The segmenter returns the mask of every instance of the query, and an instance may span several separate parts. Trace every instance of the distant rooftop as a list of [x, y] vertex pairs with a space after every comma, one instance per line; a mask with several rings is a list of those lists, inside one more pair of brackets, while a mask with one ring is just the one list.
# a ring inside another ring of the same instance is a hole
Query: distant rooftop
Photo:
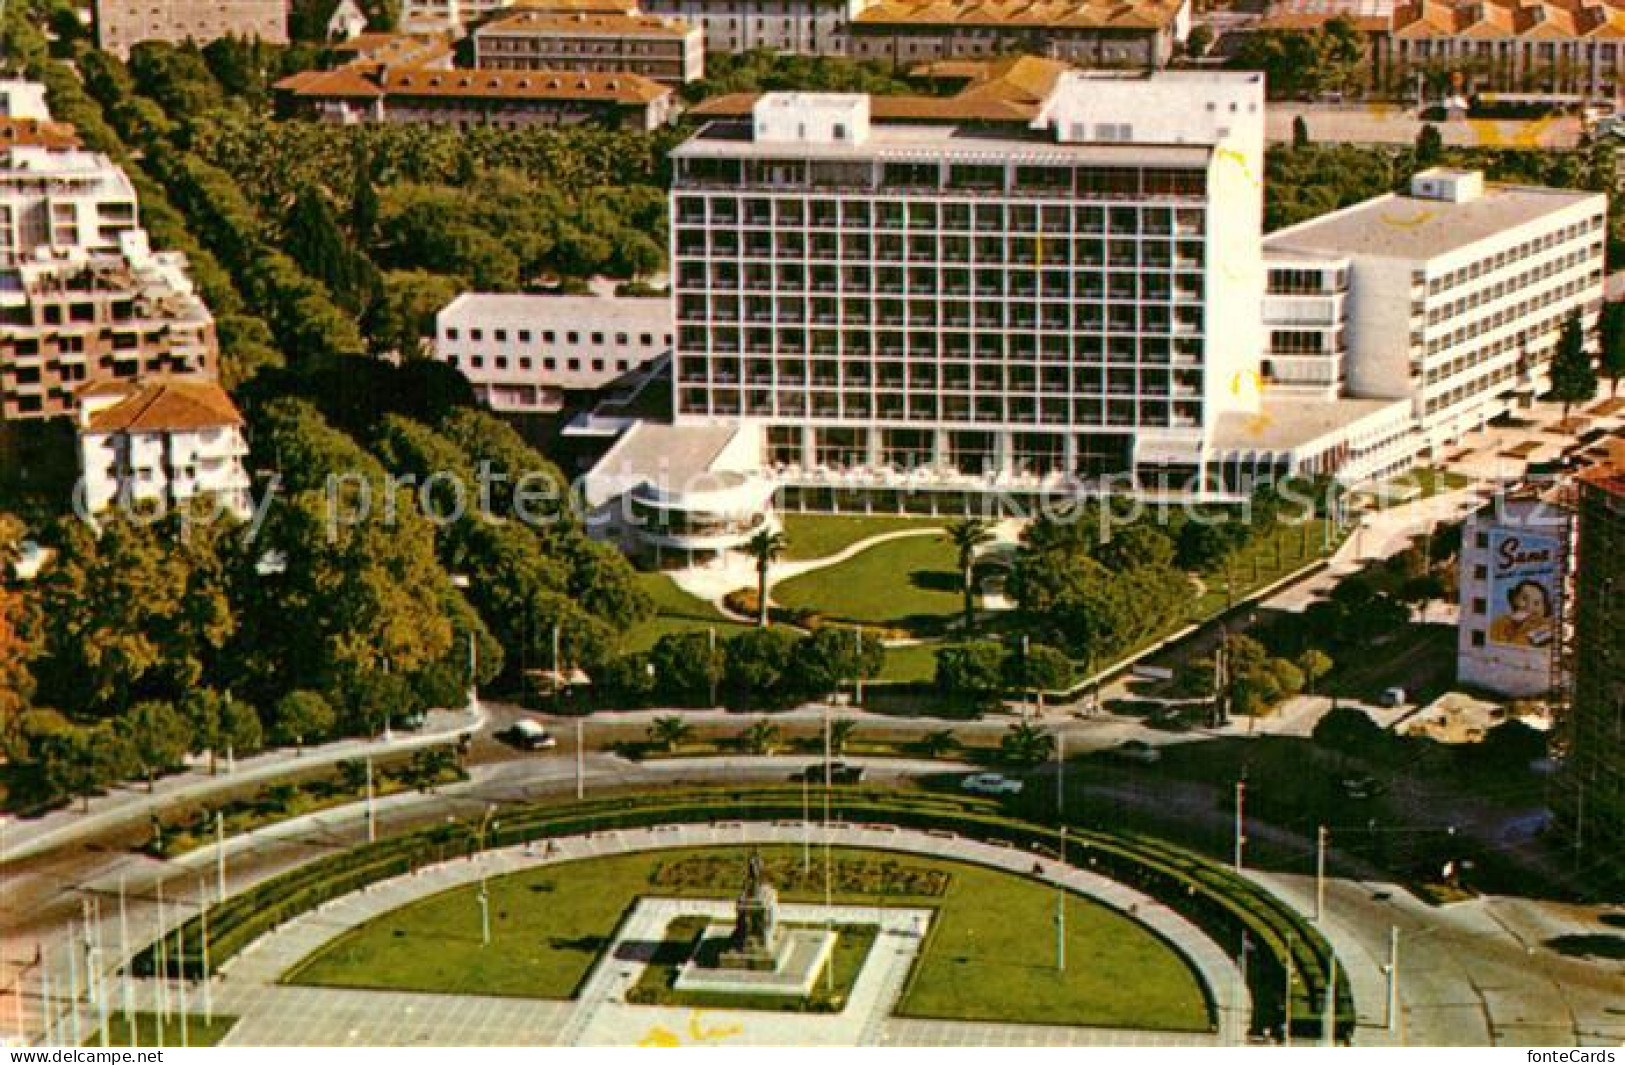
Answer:
[[1265, 252], [1356, 254], [1414, 260], [1441, 256], [1494, 236], [1511, 227], [1532, 221], [1587, 200], [1604, 201], [1602, 193], [1490, 184], [1479, 198], [1460, 203], [1391, 193], [1275, 232], [1265, 238]]
[[589, 296], [465, 293], [452, 300], [438, 313], [453, 318], [555, 321], [562, 327], [591, 324], [593, 328], [614, 328], [617, 324], [645, 331], [658, 324], [660, 333], [671, 332], [671, 303], [665, 297]]
[[224, 389], [212, 382], [175, 379], [158, 379], [141, 384], [126, 382], [97, 382], [80, 390], [80, 400], [88, 405], [94, 400], [123, 396], [108, 406], [84, 415], [85, 431], [93, 433], [140, 433], [179, 432], [242, 426], [243, 419]]
[[1266, 390], [1259, 414], [1232, 412], [1219, 415], [1214, 432], [1213, 447], [1220, 451], [1291, 451], [1338, 432], [1358, 421], [1397, 406], [1410, 410], [1409, 399], [1357, 399], [1315, 400], [1281, 394]]
[[1158, 31], [1172, 26], [1183, 5], [1181, 0], [1005, 0], [972, 0], [966, 3], [949, 0], [885, 0], [860, 12], [854, 20], [857, 25], [942, 25], [990, 27], [1153, 29]]
[[474, 31], [477, 38], [542, 34], [619, 37], [624, 36], [658, 36], [681, 38], [693, 32], [693, 27], [681, 19], [650, 15], [633, 15], [617, 12], [603, 13], [526, 10], [500, 17]]

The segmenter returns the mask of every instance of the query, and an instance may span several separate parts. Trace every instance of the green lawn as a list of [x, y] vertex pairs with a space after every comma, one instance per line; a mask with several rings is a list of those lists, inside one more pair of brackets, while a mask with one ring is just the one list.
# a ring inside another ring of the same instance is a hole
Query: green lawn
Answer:
[[932, 536], [909, 538], [876, 545], [835, 566], [820, 569], [775, 585], [771, 596], [785, 607], [814, 610], [832, 619], [921, 631], [934, 631], [963, 608], [954, 548], [943, 538]]
[[681, 590], [669, 576], [663, 573], [638, 573], [635, 579], [655, 603], [656, 613], [649, 619], [628, 630], [623, 637], [622, 647], [626, 652], [648, 650], [666, 633], [717, 628], [719, 640], [745, 627], [719, 614], [712, 605]]
[[[158, 1013], [138, 1012], [133, 1014], [133, 1027], [119, 1011], [111, 1015], [108, 1024], [108, 1045], [115, 1047], [182, 1047], [182, 1037], [179, 1015], [172, 1015], [160, 1025]], [[206, 1022], [202, 1015], [187, 1014], [185, 1045], [189, 1047], [215, 1047], [237, 1021], [237, 1017], [216, 1015]], [[87, 1047], [97, 1047], [103, 1045], [98, 1027], [82, 1044]]]
[[930, 681], [935, 677], [936, 660], [935, 656], [939, 645], [934, 643], [919, 643], [885, 648], [885, 662], [875, 682], [897, 684]]
[[[1082, 897], [1066, 896], [1067, 966], [1064, 974], [1054, 967], [1056, 892], [1031, 880], [980, 867], [911, 855], [887, 855], [903, 865], [946, 871], [949, 878], [944, 893], [917, 898], [838, 891], [837, 902], [934, 908], [938, 912], [899, 1009], [904, 1015], [1015, 1022], [1206, 1031], [1212, 1019], [1202, 985], [1186, 961], [1153, 933], [1124, 915]], [[476, 886], [457, 889], [396, 910], [344, 935], [297, 966], [284, 980], [306, 985], [562, 999], [573, 996], [633, 902], [643, 895], [714, 897], [724, 893], [702, 887], [650, 886], [654, 869], [679, 857], [676, 851], [662, 851], [575, 862], [511, 875], [490, 881], [493, 942], [482, 947]], [[741, 857], [739, 848], [698, 848], [680, 857]], [[780, 890], [785, 901], [820, 901], [823, 893]], [[837, 850], [836, 861], [872, 859], [877, 852]], [[769, 861], [778, 849], [799, 857], [799, 848], [763, 848]]]
[[800, 560], [823, 558], [837, 553], [855, 543], [874, 536], [904, 530], [919, 530], [942, 527], [942, 522], [914, 517], [891, 515], [864, 516], [858, 515], [782, 514], [781, 519], [789, 543], [785, 558]]
[[1253, 541], [1237, 553], [1229, 570], [1235, 586], [1227, 597], [1225, 568], [1221, 567], [1203, 574], [1207, 590], [1192, 607], [1191, 618], [1195, 621], [1204, 621], [1224, 611], [1232, 599], [1238, 602], [1253, 592], [1330, 553], [1339, 543], [1334, 524], [1323, 519], [1315, 519], [1310, 522], [1278, 525], [1268, 536]]

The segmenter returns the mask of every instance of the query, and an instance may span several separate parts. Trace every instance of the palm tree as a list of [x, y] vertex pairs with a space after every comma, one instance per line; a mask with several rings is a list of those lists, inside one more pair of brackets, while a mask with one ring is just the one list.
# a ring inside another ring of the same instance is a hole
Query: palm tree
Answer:
[[857, 722], [851, 719], [842, 718], [831, 721], [828, 728], [829, 744], [829, 750], [832, 755], [844, 754], [846, 745], [852, 740], [857, 728]]
[[694, 730], [690, 724], [679, 716], [662, 716], [654, 719], [648, 727], [647, 735], [650, 742], [663, 745], [669, 753], [675, 753], [681, 746], [692, 738]]
[[1055, 750], [1054, 736], [1026, 722], [1011, 725], [1001, 742], [1001, 752], [1005, 760], [1015, 765], [1030, 766], [1039, 764], [1052, 756]]
[[974, 565], [978, 549], [994, 539], [994, 534], [988, 521], [975, 518], [966, 518], [952, 523], [947, 527], [946, 538], [956, 548], [961, 579], [963, 598], [964, 630], [968, 634], [974, 625]]
[[756, 721], [745, 731], [742, 737], [743, 745], [750, 753], [760, 755], [769, 755], [773, 753], [779, 739], [780, 731], [777, 725], [764, 718]]
[[769, 574], [771, 566], [788, 549], [788, 540], [783, 532], [770, 529], [761, 529], [745, 545], [746, 552], [755, 559], [758, 578], [758, 589], [759, 625], [764, 628], [769, 625]]
[[920, 744], [922, 752], [929, 758], [939, 758], [959, 747], [959, 741], [951, 730], [939, 730], [928, 733], [921, 738]]

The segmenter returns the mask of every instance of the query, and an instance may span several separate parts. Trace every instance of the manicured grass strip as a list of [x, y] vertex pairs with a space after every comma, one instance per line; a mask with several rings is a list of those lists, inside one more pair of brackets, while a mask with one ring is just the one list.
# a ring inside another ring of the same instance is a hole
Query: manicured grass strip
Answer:
[[1314, 519], [1308, 522], [1279, 525], [1267, 535], [1259, 537], [1237, 552], [1229, 568], [1229, 577], [1234, 582], [1230, 594], [1226, 594], [1226, 568], [1220, 565], [1202, 575], [1207, 589], [1192, 607], [1191, 621], [1203, 621], [1223, 612], [1232, 601], [1239, 602], [1253, 592], [1321, 558], [1327, 557], [1342, 542], [1334, 524], [1324, 519]]
[[772, 598], [786, 608], [812, 610], [832, 619], [923, 631], [939, 628], [944, 620], [954, 616], [963, 608], [954, 549], [944, 538], [934, 536], [908, 538], [872, 546], [844, 562], [774, 585]]
[[[1037, 881], [971, 864], [899, 854], [901, 864], [945, 871], [949, 879], [945, 893], [914, 898], [840, 891], [835, 902], [934, 908], [934, 926], [900, 1006], [910, 1016], [1189, 1031], [1209, 1029], [1211, 1017], [1202, 984], [1184, 958], [1152, 932], [1121, 913], [1079, 896], [1066, 895], [1068, 966], [1062, 973], [1053, 964], [1057, 891]], [[739, 858], [741, 848], [697, 848], [582, 860], [490, 880], [493, 942], [481, 945], [477, 885], [457, 889], [388, 913], [345, 935], [307, 960], [286, 977], [287, 983], [439, 993], [505, 995], [558, 999], [572, 996], [610, 942], [627, 909], [641, 896], [719, 897], [713, 887], [650, 886], [653, 871], [676, 856]], [[780, 891], [786, 902], [821, 902], [822, 889]], [[873, 860], [874, 850], [835, 849], [835, 862]], [[799, 848], [761, 848], [764, 858], [800, 855]]]
[[818, 559], [834, 555], [856, 543], [874, 536], [905, 530], [923, 530], [942, 527], [943, 522], [915, 517], [888, 515], [863, 516], [859, 515], [781, 514], [781, 521], [789, 542], [786, 558], [798, 560]]
[[671, 577], [663, 573], [640, 573], [636, 577], [639, 584], [655, 603], [656, 612], [652, 617], [629, 630], [623, 638], [622, 649], [629, 652], [648, 650], [663, 636], [669, 633], [716, 628], [719, 639], [723, 639], [746, 627], [719, 614], [712, 604], [688, 594], [678, 587]]
[[[111, 1014], [108, 1025], [108, 1045], [116, 1047], [179, 1047], [183, 1045], [179, 1015], [172, 1015], [161, 1022], [158, 1013], [138, 1012], [133, 1014], [133, 1025], [127, 1021], [123, 1012]], [[186, 1036], [184, 1045], [190, 1047], [216, 1047], [239, 1019], [234, 1016], [215, 1015], [207, 1021], [202, 1015], [188, 1014], [186, 1020]], [[86, 1047], [95, 1047], [103, 1045], [98, 1028], [82, 1044]]]

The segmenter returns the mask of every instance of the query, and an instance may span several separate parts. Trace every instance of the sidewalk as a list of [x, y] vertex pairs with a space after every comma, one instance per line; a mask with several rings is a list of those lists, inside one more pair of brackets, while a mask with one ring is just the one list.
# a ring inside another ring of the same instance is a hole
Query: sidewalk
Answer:
[[156, 812], [179, 803], [199, 801], [214, 793], [274, 779], [289, 772], [317, 768], [349, 759], [392, 754], [454, 741], [463, 733], [479, 730], [487, 720], [484, 707], [478, 704], [473, 710], [433, 711], [422, 730], [378, 739], [349, 739], [300, 750], [278, 750], [237, 761], [233, 771], [210, 775], [205, 764], [158, 780], [150, 793], [134, 782], [115, 786], [106, 794], [90, 798], [88, 813], [78, 801], [37, 819], [0, 818], [0, 863], [15, 861], [65, 846], [78, 840], [147, 820]]

